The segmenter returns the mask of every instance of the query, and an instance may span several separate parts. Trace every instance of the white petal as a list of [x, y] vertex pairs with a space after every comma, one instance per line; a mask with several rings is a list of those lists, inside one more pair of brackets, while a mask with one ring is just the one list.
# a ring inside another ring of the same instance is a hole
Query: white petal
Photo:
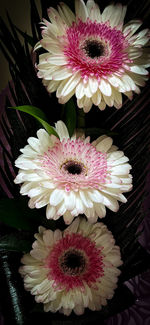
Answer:
[[31, 145], [27, 145], [23, 148], [19, 150], [27, 157], [33, 157], [31, 158], [37, 157], [37, 152], [33, 150], [30, 146]]
[[78, 212], [78, 214], [80, 214], [84, 213], [85, 208], [81, 198], [77, 195], [76, 198], [76, 208]]
[[100, 104], [101, 100], [101, 92], [98, 90], [94, 95], [93, 93], [92, 100], [93, 104], [97, 106]]
[[19, 184], [19, 183], [27, 181], [36, 182], [41, 181], [41, 177], [35, 173], [26, 174], [24, 171], [24, 173], [22, 172], [20, 173], [16, 176], [15, 181], [14, 179], [15, 184]]
[[113, 87], [117, 88], [120, 87], [118, 86], [123, 87], [123, 84], [119, 77], [118, 77], [114, 75], [110, 77], [108, 77], [108, 81], [110, 82]]
[[71, 314], [72, 310], [72, 309], [67, 308], [63, 308], [62, 311], [62, 312], [65, 316], [69, 316]]
[[39, 197], [38, 195], [36, 199], [36, 197], [34, 197], [35, 201], [35, 206], [38, 210], [39, 209], [45, 206], [49, 203], [49, 195], [47, 194], [48, 195], [44, 195], [44, 193]]
[[31, 255], [31, 256], [37, 260], [43, 260], [46, 256], [47, 258], [47, 252], [45, 251], [44, 253], [44, 250], [37, 249], [33, 249], [33, 251], [32, 249], [30, 253]]
[[101, 22], [101, 15], [99, 7], [94, 1], [95, 0], [88, 0], [86, 5], [88, 10], [88, 13], [90, 20], [94, 21], [96, 20], [97, 22]]
[[124, 165], [115, 166], [111, 168], [111, 174], [114, 175], [124, 175], [128, 174], [131, 168], [132, 167], [128, 164], [122, 164]]
[[105, 95], [107, 96], [111, 96], [112, 92], [112, 91], [111, 87], [109, 83], [103, 79], [101, 79], [99, 86], [100, 91]]
[[141, 66], [132, 66], [130, 67], [130, 71], [131, 71], [138, 74], [144, 75], [148, 75], [148, 71]]
[[114, 145], [111, 145], [113, 146], [109, 149], [109, 153], [112, 152], [113, 152], [118, 150], [118, 147]]
[[46, 214], [47, 219], [53, 219], [54, 215], [55, 217], [56, 212], [56, 208], [53, 206], [47, 205]]
[[70, 211], [66, 211], [64, 215], [63, 216], [64, 221], [66, 224], [70, 224], [74, 218], [75, 217], [71, 215]]
[[78, 315], [82, 315], [84, 312], [84, 306], [82, 305], [76, 305], [74, 309], [75, 314]]
[[95, 209], [93, 208], [89, 208], [91, 209], [87, 209], [86, 212], [85, 212], [88, 219], [88, 222], [91, 224], [96, 223], [98, 218], [98, 215], [95, 215]]
[[59, 122], [55, 123], [55, 128], [57, 133], [58, 133], [60, 140], [61, 142], [64, 138], [67, 139], [69, 138], [69, 134], [66, 126], [63, 121], [57, 121]]
[[89, 86], [92, 94], [96, 93], [96, 92], [98, 88], [98, 83], [97, 79], [91, 78], [89, 78]]
[[111, 163], [111, 166], [114, 166], [124, 164], [124, 163], [129, 161], [128, 157], [124, 156], [123, 157], [118, 159], [119, 160], [115, 160], [115, 161]]
[[57, 71], [53, 72], [52, 75], [52, 79], [55, 80], [63, 80], [71, 76], [72, 75], [72, 71], [71, 71], [65, 67], [59, 67], [61, 68], [57, 69]]
[[52, 193], [50, 197], [50, 204], [54, 206], [57, 206], [63, 199], [63, 190], [55, 189]]
[[83, 106], [84, 104], [83, 109], [86, 114], [87, 113], [89, 112], [92, 106], [92, 102], [90, 98], [85, 97], [84, 99], [84, 103]]
[[100, 136], [95, 140], [92, 142], [92, 145], [96, 146], [99, 142], [108, 137], [106, 135], [102, 135]]
[[[53, 54], [60, 55], [61, 53], [61, 48], [58, 42], [58, 41], [55, 40], [50, 38], [51, 37], [44, 37], [40, 42], [42, 47], [46, 49], [48, 51]], [[40, 68], [40, 65], [37, 66]], [[45, 65], [47, 64], [49, 63], [45, 63]]]
[[79, 108], [83, 108], [84, 98], [83, 96], [81, 99], [77, 99], [77, 105]]
[[97, 214], [99, 218], [101, 218], [105, 217], [106, 213], [106, 209], [104, 205], [102, 204], [94, 204], [95, 209]]
[[76, 16], [79, 18], [84, 22], [87, 20], [88, 16], [88, 12], [85, 4], [83, 0], [75, 0], [75, 8]]
[[47, 10], [48, 16], [49, 18], [52, 23], [55, 23], [56, 21], [56, 20], [60, 19], [60, 16], [57, 10], [52, 7], [48, 8], [48, 12]]
[[45, 230], [43, 234], [43, 240], [46, 246], [50, 246], [51, 245], [52, 247], [54, 238], [53, 234], [53, 231], [49, 229], [50, 230]]
[[91, 89], [89, 83], [89, 79], [84, 86], [84, 93], [86, 97], [90, 98], [92, 95]]
[[125, 25], [124, 26], [123, 31], [124, 35], [128, 35], [126, 37], [128, 40], [137, 30], [142, 24], [142, 21], [140, 20], [132, 20]]
[[106, 199], [105, 205], [112, 211], [115, 212], [117, 212], [119, 208], [119, 205], [117, 200], [109, 195], [107, 195], [107, 198], [105, 195], [104, 199]]
[[67, 62], [65, 56], [61, 55], [49, 55], [48, 62], [52, 64], [53, 66], [53, 64], [57, 66], [62, 66], [67, 64]]
[[69, 94], [65, 96], [59, 97], [58, 101], [60, 104], [64, 104], [70, 100], [70, 99], [74, 94], [74, 90], [72, 90]]
[[81, 78], [79, 73], [74, 73], [76, 74], [72, 75], [73, 76], [68, 79], [64, 81], [66, 82], [61, 83], [59, 88], [61, 88], [57, 90], [57, 97], [60, 97], [65, 96], [71, 92], [78, 84]]
[[144, 87], [142, 86], [145, 86], [145, 78], [148, 78], [143, 75], [139, 75], [131, 72], [131, 74], [129, 71], [128, 73], [134, 81], [136, 85]]
[[33, 183], [25, 182], [24, 182], [20, 189], [20, 194], [24, 195], [28, 195], [29, 190], [33, 187]]
[[30, 159], [26, 159], [20, 156], [15, 162], [15, 166], [16, 166], [21, 169], [26, 170], [32, 170], [40, 168], [41, 167], [38, 167], [36, 163], [35, 163], [31, 160]]
[[136, 46], [142, 46], [146, 45], [149, 41], [149, 37], [145, 37], [147, 36], [144, 37], [140, 39], [136, 39], [138, 40], [134, 41], [133, 45]]
[[79, 83], [76, 88], [75, 92], [77, 99], [79, 99], [83, 98], [84, 94], [84, 83], [83, 82], [79, 82]]
[[100, 110], [104, 110], [106, 107], [106, 103], [103, 101], [102, 100], [98, 106]]
[[66, 210], [65, 204], [62, 202], [57, 206], [57, 213], [56, 211], [57, 215], [57, 216], [61, 216], [65, 214]]
[[114, 100], [113, 96], [109, 96], [109, 97], [104, 95], [103, 93], [103, 98], [106, 104], [110, 107], [112, 107], [114, 104]]
[[64, 34], [65, 33], [66, 25], [65, 21], [62, 18], [59, 14], [57, 10], [56, 10], [52, 7], [51, 7], [47, 10], [49, 18], [52, 23], [53, 26], [57, 26], [56, 27], [58, 30], [60, 35]]
[[108, 137], [106, 138], [100, 142], [96, 145], [96, 150], [102, 152], [107, 152], [110, 148], [111, 147], [113, 142], [112, 138]]
[[131, 47], [129, 50], [128, 54], [130, 59], [133, 60], [141, 56], [142, 52], [142, 50], [138, 48]]
[[94, 190], [94, 189], [90, 191], [89, 190], [88, 195], [93, 202], [99, 203], [103, 203], [104, 199], [103, 200], [103, 196], [98, 190]]
[[29, 144], [35, 151], [40, 152], [40, 143], [38, 139], [33, 137], [29, 137], [27, 141], [28, 141]]
[[122, 95], [118, 90], [114, 89], [113, 90], [114, 102], [114, 106], [118, 109], [122, 107]]
[[70, 193], [65, 193], [64, 198], [65, 202], [65, 206], [67, 210], [73, 210], [75, 206], [75, 195], [73, 191], [68, 192]]
[[41, 129], [40, 128], [37, 132], [37, 136], [43, 146], [44, 143], [44, 147], [46, 147], [50, 146], [50, 137], [48, 133], [45, 131], [47, 130]]
[[54, 240], [55, 242], [60, 240], [61, 238], [62, 240], [62, 232], [58, 229], [57, 228], [54, 232]]
[[54, 80], [50, 81], [47, 87], [47, 91], [51, 93], [52, 92], [56, 91], [60, 83], [60, 81], [52, 81]]
[[43, 193], [45, 193], [45, 189], [44, 189], [40, 187], [35, 187], [37, 188], [33, 188], [29, 190], [28, 194], [30, 198], [34, 197]]
[[79, 217], [75, 219], [70, 226], [65, 229], [64, 234], [66, 235], [68, 233], [76, 233], [78, 229], [80, 221], [80, 218]]
[[92, 202], [88, 197], [88, 196], [85, 191], [80, 190], [79, 193], [82, 201], [87, 208], [92, 208], [93, 207], [93, 203]]
[[108, 161], [114, 161], [120, 159], [123, 155], [124, 157], [124, 155], [123, 151], [117, 151], [109, 153], [108, 154], [107, 158], [108, 156]]
[[47, 180], [43, 181], [41, 181], [40, 184], [40, 186], [44, 187], [42, 188], [50, 189], [54, 189], [55, 187], [55, 185], [49, 180], [45, 181]]
[[123, 75], [122, 80], [123, 82], [126, 86], [125, 87], [127, 91], [134, 90], [135, 90], [136, 87], [134, 82], [132, 78], [126, 74], [127, 75]]
[[39, 43], [38, 41], [34, 47], [34, 51], [39, 50], [37, 49], [41, 48], [41, 45], [40, 40]]
[[110, 5], [108, 6], [104, 9], [104, 10], [102, 14], [102, 20], [103, 22], [108, 21], [109, 21], [109, 19], [114, 11], [114, 5]]
[[[75, 20], [75, 16], [74, 14], [70, 9], [65, 3], [61, 2], [60, 5], [61, 8], [65, 17], [66, 21], [67, 24], [68, 22], [68, 25], [72, 25], [72, 24]], [[59, 11], [59, 6], [58, 9]], [[60, 14], [61, 16], [61, 13]]]
[[110, 26], [113, 27], [114, 27], [120, 24], [121, 23], [123, 23], [126, 12], [126, 7], [124, 7], [124, 10], [121, 4], [119, 4], [121, 3], [117, 4], [114, 6], [110, 6], [111, 8], [110, 13], [111, 11], [111, 14], [109, 18]]

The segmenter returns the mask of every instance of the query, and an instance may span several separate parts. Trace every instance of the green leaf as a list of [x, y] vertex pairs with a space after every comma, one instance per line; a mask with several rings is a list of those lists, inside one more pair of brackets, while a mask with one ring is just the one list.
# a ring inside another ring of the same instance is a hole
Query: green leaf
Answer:
[[17, 234], [11, 233], [13, 234], [6, 235], [1, 237], [0, 240], [0, 252], [3, 251], [10, 251], [25, 252], [29, 252], [31, 249], [32, 241], [28, 240], [30, 239], [22, 238], [24, 234], [16, 233]]
[[46, 130], [49, 134], [52, 134], [56, 136], [57, 137], [59, 137], [57, 133], [53, 127], [49, 125], [49, 122], [48, 124], [47, 119], [43, 111], [40, 109], [34, 106], [30, 105], [25, 105], [21, 106], [11, 107], [8, 108], [12, 108], [29, 114], [38, 120]]
[[65, 104], [64, 109], [64, 121], [67, 127], [69, 134], [70, 138], [72, 136], [76, 127], [76, 110], [75, 105], [73, 101], [73, 99], [71, 99]]
[[11, 199], [5, 198], [0, 200], [0, 220], [4, 223], [12, 227], [19, 229], [33, 231], [37, 230], [37, 227], [42, 223], [42, 219], [46, 217], [44, 215], [42, 218], [42, 212], [36, 209], [29, 209], [27, 203], [28, 203], [28, 199], [23, 197], [22, 197], [15, 199]]

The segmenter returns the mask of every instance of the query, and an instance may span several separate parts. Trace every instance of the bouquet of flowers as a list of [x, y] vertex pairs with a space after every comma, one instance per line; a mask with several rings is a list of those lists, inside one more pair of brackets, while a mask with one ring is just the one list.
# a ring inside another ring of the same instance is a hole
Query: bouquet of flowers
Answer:
[[[30, 0], [32, 36], [17, 28], [8, 15], [9, 29], [1, 19], [1, 49], [8, 61], [12, 79], [1, 116], [1, 154], [2, 158], [1, 171], [2, 179], [1, 186], [2, 198], [0, 202], [1, 237], [0, 242], [1, 301], [2, 311], [6, 324], [29, 324], [37, 320], [49, 324], [119, 324], [121, 315], [125, 317], [125, 325], [129, 319], [125, 311], [135, 305], [137, 297], [133, 289], [134, 277], [150, 269], [150, 258], [148, 252], [143, 246], [142, 237], [148, 229], [147, 212], [147, 176], [149, 157], [149, 143], [150, 115], [148, 108], [150, 97], [148, 70], [150, 66], [149, 32], [150, 3], [146, 1], [142, 3], [133, 0], [116, 3], [78, 0], [61, 2], [57, 1], [41, 0], [43, 20], [39, 16], [34, 0]], [[140, 325], [142, 319], [141, 315], [136, 314]], [[22, 36], [24, 44], [19, 40]]]

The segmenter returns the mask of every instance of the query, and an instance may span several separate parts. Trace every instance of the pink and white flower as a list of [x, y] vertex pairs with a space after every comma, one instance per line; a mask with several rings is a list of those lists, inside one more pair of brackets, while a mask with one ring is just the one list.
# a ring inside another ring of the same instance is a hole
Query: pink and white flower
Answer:
[[125, 156], [123, 152], [118, 150], [116, 146], [112, 145], [113, 141], [111, 138], [105, 135], [101, 136], [95, 141], [90, 144], [90, 138], [77, 138], [75, 134], [70, 140], [67, 128], [61, 120], [56, 123], [56, 131], [59, 135], [59, 139], [53, 135], [50, 135], [43, 129], [38, 130], [37, 135], [38, 138], [30, 137], [28, 140], [28, 145], [24, 148], [20, 150], [22, 153], [15, 162], [16, 167], [20, 169], [18, 174], [15, 179], [16, 184], [23, 183], [20, 192], [23, 195], [27, 195], [30, 197], [29, 204], [29, 208], [41, 208], [47, 205], [46, 214], [47, 218], [57, 220], [62, 214], [66, 224], [72, 223], [73, 218], [81, 214], [85, 214], [90, 222], [96, 222], [98, 217], [103, 218], [106, 213], [106, 207], [115, 212], [119, 209], [118, 201], [125, 202], [127, 201], [122, 193], [130, 191], [132, 187], [132, 176], [129, 174], [131, 167], [128, 162], [129, 159]]
[[19, 271], [24, 279], [24, 288], [29, 291], [35, 296], [36, 303], [44, 303], [44, 311], [59, 312], [69, 315], [73, 311], [78, 315], [83, 314], [86, 307], [93, 311], [98, 310], [107, 304], [107, 299], [111, 299], [114, 295], [114, 291], [117, 286], [117, 282], [120, 271], [118, 267], [122, 264], [119, 247], [115, 245], [115, 241], [111, 233], [103, 223], [98, 223], [91, 225], [84, 219], [80, 218], [76, 218], [72, 224], [63, 232], [57, 229], [54, 232], [39, 226], [39, 233], [35, 234], [36, 241], [33, 243], [31, 252], [23, 256], [22, 261], [24, 265], [20, 267]]
[[43, 83], [47, 88], [50, 93], [56, 91], [56, 95], [60, 103], [64, 104], [75, 94], [79, 108], [83, 108], [85, 112], [89, 111], [93, 104], [104, 110], [106, 106], [120, 108], [122, 105], [122, 93], [131, 99], [134, 91], [139, 94], [140, 90], [139, 86], [144, 86], [145, 82], [148, 78], [148, 71], [146, 70], [150, 65], [150, 55], [148, 45], [150, 34], [148, 28], [138, 32], [137, 31], [142, 24], [141, 20], [133, 20], [124, 25], [124, 19], [127, 7], [120, 4], [106, 6], [102, 14], [94, 0], [88, 0], [86, 4], [81, 0], [75, 0], [75, 15], [67, 5], [61, 2], [58, 6], [58, 11], [53, 8], [48, 8], [48, 15], [50, 22], [44, 19], [42, 25], [42, 40], [36, 44], [35, 49], [44, 48], [47, 52], [39, 56], [38, 73], [38, 77], [43, 79]]

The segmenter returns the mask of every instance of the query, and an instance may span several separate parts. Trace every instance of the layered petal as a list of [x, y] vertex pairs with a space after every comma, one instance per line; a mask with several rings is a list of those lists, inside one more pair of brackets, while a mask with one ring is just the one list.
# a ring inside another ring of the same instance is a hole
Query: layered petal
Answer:
[[100, 310], [102, 306], [107, 304], [107, 300], [112, 298], [117, 285], [116, 285], [120, 271], [118, 267], [122, 264], [119, 246], [115, 246], [115, 241], [111, 233], [104, 224], [98, 223], [91, 225], [83, 218], [79, 217], [68, 227], [63, 232], [58, 229], [54, 231], [39, 226], [39, 233], [35, 234], [35, 240], [33, 244], [30, 253], [24, 255], [21, 261], [23, 265], [20, 267], [19, 271], [24, 281], [24, 285], [25, 289], [35, 296], [36, 303], [43, 303], [44, 311], [59, 312], [63, 313], [68, 316], [73, 310], [75, 314], [80, 315], [84, 313], [85, 307], [94, 310]]
[[[20, 194], [29, 196], [29, 208], [41, 208], [46, 206], [46, 218], [56, 220], [62, 216], [67, 224], [71, 223], [74, 217], [84, 213], [92, 224], [96, 222], [98, 217], [103, 218], [106, 214], [106, 207], [115, 212], [119, 209], [118, 201], [125, 203], [127, 200], [122, 194], [132, 189], [132, 178], [130, 174], [131, 167], [128, 162], [129, 160], [113, 143], [112, 138], [105, 135], [101, 136], [92, 143], [90, 143], [90, 138], [80, 137], [76, 135], [70, 138], [67, 128], [62, 121], [58, 121], [55, 125], [56, 132], [58, 133], [59, 139], [53, 135], [49, 135], [45, 130], [41, 129], [37, 131], [37, 138], [32, 137], [28, 139], [28, 145], [21, 149], [22, 154], [16, 160], [15, 165], [19, 168], [19, 172], [15, 179], [15, 184], [21, 184]], [[87, 106], [92, 104], [87, 102]]]
[[138, 86], [144, 87], [148, 73], [147, 69], [150, 65], [150, 56], [148, 46], [150, 34], [149, 30], [145, 29], [137, 32], [142, 23], [140, 20], [132, 20], [124, 25], [124, 20], [127, 8], [121, 4], [112, 4], [106, 7], [102, 13], [97, 3], [93, 0], [88, 0], [86, 3], [82, 0], [75, 0], [75, 14], [65, 3], [60, 3], [57, 10], [49, 7], [48, 14], [50, 21], [43, 19], [42, 28], [42, 40], [35, 45], [35, 51], [42, 47], [48, 52], [39, 56], [39, 64], [35, 65], [38, 70], [38, 77], [43, 79], [43, 83], [47, 88], [48, 92], [56, 92], [59, 103], [64, 104], [75, 94], [77, 99], [77, 104], [79, 108], [83, 108], [84, 112], [88, 113], [94, 103], [100, 110], [104, 110], [107, 106], [119, 109], [122, 105], [122, 92], [131, 100], [134, 92], [138, 94], [140, 90]]

